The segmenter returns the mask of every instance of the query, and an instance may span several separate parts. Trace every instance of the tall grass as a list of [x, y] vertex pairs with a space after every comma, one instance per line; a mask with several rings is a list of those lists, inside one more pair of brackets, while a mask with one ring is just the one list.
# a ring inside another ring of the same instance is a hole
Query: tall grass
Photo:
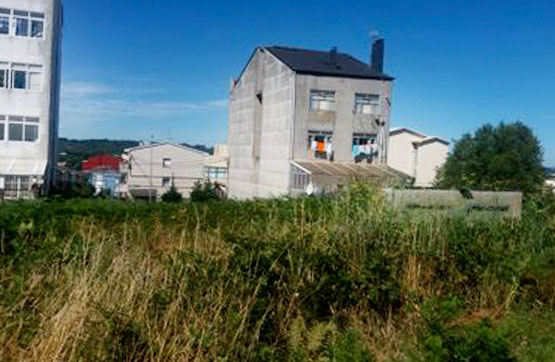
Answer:
[[[542, 208], [529, 207], [521, 222], [502, 219], [471, 220], [433, 215], [403, 214], [390, 209], [380, 192], [369, 186], [357, 185], [332, 198], [285, 199], [174, 205], [127, 204], [109, 201], [83, 201], [6, 204], [0, 206], [0, 360], [83, 361], [343, 361], [427, 360], [454, 356], [479, 347], [457, 349], [463, 344], [474, 346], [486, 336], [493, 342], [482, 348], [503, 348], [507, 356], [527, 360], [546, 358], [555, 347], [554, 339], [530, 334], [524, 326], [539, 320], [554, 320], [552, 309], [555, 299], [555, 225], [553, 217]], [[429, 310], [443, 318], [431, 320]], [[545, 325], [546, 333], [553, 333], [555, 328]]]

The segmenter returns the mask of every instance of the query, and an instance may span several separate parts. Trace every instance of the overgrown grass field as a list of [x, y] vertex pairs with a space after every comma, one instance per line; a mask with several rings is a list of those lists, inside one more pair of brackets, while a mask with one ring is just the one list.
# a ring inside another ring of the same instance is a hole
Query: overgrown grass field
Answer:
[[358, 185], [333, 198], [318, 198], [147, 205], [103, 200], [0, 204], [0, 361], [555, 361], [555, 217], [549, 204], [528, 200], [521, 221], [456, 217], [391, 211], [381, 193], [370, 186]]

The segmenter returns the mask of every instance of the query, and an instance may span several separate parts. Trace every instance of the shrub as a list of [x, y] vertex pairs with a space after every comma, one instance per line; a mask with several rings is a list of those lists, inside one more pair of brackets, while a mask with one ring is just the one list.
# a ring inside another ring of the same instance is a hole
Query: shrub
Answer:
[[204, 202], [218, 200], [222, 199], [222, 195], [221, 192], [216, 184], [209, 182], [197, 182], [194, 187], [190, 195], [191, 201], [196, 202]]
[[179, 203], [183, 201], [183, 197], [181, 193], [179, 193], [177, 189], [172, 185], [169, 190], [165, 193], [163, 194], [161, 198], [163, 202], [172, 203]]
[[425, 334], [421, 337], [420, 354], [415, 360], [426, 362], [472, 361], [479, 362], [517, 362], [510, 350], [509, 340], [500, 329], [495, 329], [489, 319], [481, 319], [476, 323], [472, 321], [460, 322], [454, 319], [462, 313], [462, 302], [457, 298], [448, 298], [443, 300], [433, 300], [425, 305], [422, 312], [425, 323]]

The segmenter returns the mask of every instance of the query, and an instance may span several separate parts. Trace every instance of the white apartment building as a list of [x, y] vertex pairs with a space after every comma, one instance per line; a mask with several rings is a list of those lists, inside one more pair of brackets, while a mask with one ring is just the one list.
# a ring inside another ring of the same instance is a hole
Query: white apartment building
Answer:
[[62, 0], [0, 0], [0, 190], [7, 199], [31, 197], [40, 188], [45, 192], [55, 179], [56, 151], [59, 118], [62, 30], [63, 15]]
[[439, 137], [435, 137], [427, 136], [420, 132], [407, 128], [395, 128], [390, 131], [389, 141], [388, 164], [391, 167], [414, 178], [414, 186], [419, 187], [432, 187], [436, 178], [438, 170], [446, 162], [448, 155], [449, 142]]

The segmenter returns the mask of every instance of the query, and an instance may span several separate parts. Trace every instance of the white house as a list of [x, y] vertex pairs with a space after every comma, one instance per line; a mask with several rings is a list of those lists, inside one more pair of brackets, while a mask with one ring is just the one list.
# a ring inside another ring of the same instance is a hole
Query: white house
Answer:
[[438, 170], [446, 161], [448, 153], [449, 142], [441, 138], [427, 136], [420, 132], [407, 128], [395, 128], [390, 131], [389, 140], [388, 165], [397, 170], [409, 175], [415, 179], [414, 186], [419, 187], [432, 187]]
[[121, 170], [124, 176], [124, 184], [122, 188], [130, 198], [158, 199], [173, 186], [185, 197], [188, 197], [195, 183], [204, 179], [205, 165], [206, 158], [210, 156], [209, 154], [186, 146], [167, 142], [139, 146], [125, 150], [122, 156], [124, 160]]
[[226, 186], [228, 179], [228, 173], [229, 151], [227, 145], [215, 145], [213, 154], [205, 159], [205, 180], [214, 183], [216, 183], [222, 186]]
[[0, 187], [7, 198], [30, 198], [39, 187], [45, 190], [51, 185], [55, 176], [56, 158], [56, 145], [58, 134], [58, 120], [60, 97], [60, 89], [62, 21], [62, 0], [0, 0]]

